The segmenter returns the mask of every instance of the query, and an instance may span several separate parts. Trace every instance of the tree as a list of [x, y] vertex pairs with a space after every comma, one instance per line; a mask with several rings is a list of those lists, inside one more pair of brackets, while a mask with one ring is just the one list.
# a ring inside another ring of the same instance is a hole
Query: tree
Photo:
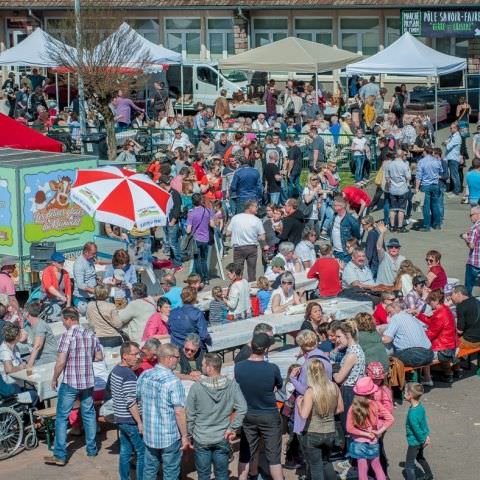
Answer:
[[143, 46], [140, 37], [126, 24], [118, 11], [102, 9], [89, 6], [81, 11], [78, 21], [81, 37], [78, 51], [70, 45], [76, 45], [75, 17], [73, 12], [60, 23], [55, 31], [55, 35], [49, 42], [49, 56], [54, 62], [71, 70], [83, 79], [85, 95], [89, 110], [97, 110], [103, 117], [107, 140], [109, 160], [114, 160], [116, 156], [115, 117], [111, 107], [112, 102], [120, 90], [127, 97], [133, 89], [142, 89], [146, 80], [142, 70], [151, 62], [148, 51]]

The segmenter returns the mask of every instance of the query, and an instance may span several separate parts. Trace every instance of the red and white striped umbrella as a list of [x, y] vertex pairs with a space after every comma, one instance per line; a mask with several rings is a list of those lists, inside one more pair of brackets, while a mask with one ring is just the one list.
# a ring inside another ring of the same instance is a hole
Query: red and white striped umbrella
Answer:
[[90, 215], [100, 221], [119, 226], [128, 230], [132, 229], [134, 225], [141, 230], [156, 226], [166, 226], [167, 217], [172, 205], [171, 195], [156, 184], [146, 175], [121, 168], [112, 166], [107, 166], [96, 169], [84, 170], [77, 170], [77, 177], [70, 194], [72, 200], [80, 206]]

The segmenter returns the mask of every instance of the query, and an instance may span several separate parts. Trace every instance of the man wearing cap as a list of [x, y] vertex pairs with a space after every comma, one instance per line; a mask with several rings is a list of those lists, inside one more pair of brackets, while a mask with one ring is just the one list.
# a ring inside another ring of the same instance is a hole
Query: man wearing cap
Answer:
[[379, 284], [390, 285], [394, 284], [397, 274], [401, 264], [406, 258], [400, 254], [401, 245], [397, 238], [391, 238], [386, 245], [386, 251], [384, 248], [384, 238], [387, 228], [382, 222], [378, 222], [377, 228], [380, 234], [377, 241], [377, 251], [380, 262], [377, 275], [377, 281]]
[[235, 379], [239, 385], [247, 404], [247, 413], [244, 419], [241, 432], [239, 466], [239, 480], [247, 480], [249, 472], [250, 463], [258, 450], [260, 437], [263, 437], [265, 453], [271, 476], [274, 480], [283, 480], [283, 475], [281, 461], [282, 439], [280, 416], [276, 404], [275, 391], [282, 388], [283, 382], [279, 367], [272, 363], [265, 361], [265, 357], [271, 345], [271, 337], [265, 333], [257, 333], [253, 338], [251, 343], [252, 353], [248, 359], [236, 364], [234, 370]]
[[427, 308], [426, 297], [428, 293], [428, 289], [426, 288], [427, 278], [423, 275], [417, 275], [413, 277], [412, 282], [413, 287], [411, 291], [404, 297], [404, 302], [408, 310], [412, 313], [424, 313], [426, 308]]
[[59, 252], [54, 252], [50, 258], [51, 264], [43, 271], [42, 278], [42, 290], [45, 292], [50, 303], [57, 303], [63, 306], [70, 306], [71, 302], [71, 288], [70, 277], [67, 271], [63, 268], [64, 266], [65, 258], [63, 254]]
[[86, 304], [90, 301], [94, 299], [94, 289], [97, 284], [97, 279], [96, 275], [95, 262], [97, 251], [97, 245], [93, 242], [87, 242], [83, 248], [82, 254], [75, 260], [73, 268], [73, 275], [75, 287], [73, 293], [73, 306], [77, 307], [82, 313], [86, 313]]

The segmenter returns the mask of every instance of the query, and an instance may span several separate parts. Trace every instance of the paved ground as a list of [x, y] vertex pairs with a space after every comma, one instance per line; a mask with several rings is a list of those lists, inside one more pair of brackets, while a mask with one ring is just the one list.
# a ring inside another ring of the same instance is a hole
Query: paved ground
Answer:
[[[439, 383], [425, 396], [425, 403], [430, 420], [432, 447], [427, 450], [426, 455], [438, 480], [471, 480], [480, 478], [479, 472], [480, 462], [476, 456], [480, 450], [480, 414], [478, 410], [478, 400], [480, 396], [480, 378], [472, 371], [451, 386]], [[93, 459], [86, 457], [82, 440], [75, 438], [69, 446], [72, 456], [68, 465], [63, 468], [45, 466], [42, 461], [42, 456], [48, 453], [46, 447], [43, 443], [34, 451], [22, 453], [16, 457], [1, 463], [1, 478], [12, 480], [48, 480], [62, 476], [71, 480], [81, 479], [90, 480], [101, 478], [105, 480], [117, 478], [118, 446], [114, 429], [99, 434], [101, 449], [99, 456]], [[469, 225], [468, 208], [455, 200], [446, 199], [446, 220], [443, 230], [429, 233], [412, 232], [398, 236], [402, 244], [405, 255], [421, 268], [425, 268], [425, 254], [428, 249], [437, 248], [443, 255], [442, 261], [449, 276], [463, 279], [466, 254], [464, 242], [457, 237]], [[396, 422], [386, 437], [386, 447], [391, 466], [389, 474], [391, 480], [399, 480], [403, 478], [400, 465], [404, 460], [406, 448], [404, 429], [406, 405], [397, 407], [394, 413]], [[185, 469], [184, 478], [196, 478], [191, 469]], [[232, 475], [236, 473], [236, 464], [232, 463]], [[287, 479], [295, 479], [294, 475], [288, 471]]]

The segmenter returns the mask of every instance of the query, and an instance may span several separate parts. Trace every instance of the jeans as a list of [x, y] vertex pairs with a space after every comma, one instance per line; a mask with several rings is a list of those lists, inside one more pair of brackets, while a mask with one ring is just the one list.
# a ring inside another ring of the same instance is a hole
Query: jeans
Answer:
[[195, 464], [197, 471], [198, 480], [210, 480], [211, 476], [211, 468], [212, 462], [214, 469], [214, 478], [217, 480], [229, 480], [229, 460], [231, 449], [228, 440], [224, 440], [219, 443], [211, 445], [202, 445], [196, 442], [194, 444], [194, 454]]
[[137, 425], [129, 424], [118, 424], [120, 445], [119, 466], [119, 472], [120, 480], [130, 480], [130, 460], [133, 452], [135, 451], [137, 455], [136, 472], [136, 479], [141, 480], [143, 476], [144, 463], [145, 447], [142, 436], [140, 434]]
[[390, 197], [389, 193], [385, 192], [384, 197], [383, 211], [384, 215], [384, 221], [385, 225], [388, 225], [389, 223], [390, 207]]
[[287, 200], [288, 200], [290, 191], [289, 185], [287, 180], [283, 178], [282, 178], [281, 182], [281, 186], [280, 199], [281, 205], [284, 205]]
[[355, 178], [355, 182], [360, 182], [363, 178], [363, 171], [364, 167], [365, 159], [366, 158], [364, 154], [356, 154], [358, 155], [354, 155], [353, 160], [354, 158], [355, 172], [354, 176]]
[[289, 184], [289, 197], [299, 197], [302, 191], [300, 183], [301, 170], [300, 172], [291, 175], [288, 180]]
[[441, 224], [440, 195], [440, 188], [438, 184], [429, 185], [421, 186], [421, 191], [425, 193], [425, 196], [423, 208], [423, 227], [429, 230], [432, 226], [435, 227], [439, 227]]
[[320, 217], [320, 230], [329, 231], [334, 217], [333, 203], [331, 199], [328, 198], [323, 200], [320, 209], [319, 213]]
[[246, 246], [233, 247], [233, 263], [238, 266], [242, 268], [242, 275], [244, 268], [244, 263], [247, 262], [248, 281], [252, 282], [256, 280], [256, 267], [258, 252], [257, 245], [244, 245]]
[[434, 354], [432, 350], [419, 347], [411, 347], [403, 350], [395, 351], [393, 356], [399, 359], [403, 362], [405, 366], [410, 367], [417, 367], [431, 364], [434, 358]]
[[147, 446], [145, 446], [144, 464], [143, 480], [156, 480], [160, 466], [162, 462], [163, 474], [163, 480], [179, 480], [180, 476], [180, 468], [182, 455], [180, 449], [181, 444], [180, 440], [178, 440], [164, 449], [158, 449]]
[[316, 433], [306, 433], [299, 436], [303, 452], [307, 462], [307, 468], [309, 472], [309, 478], [317, 480], [335, 480], [337, 477], [332, 464], [329, 459], [330, 453], [334, 445], [335, 433], [324, 434]]
[[94, 387], [80, 390], [72, 387], [62, 382], [58, 390], [58, 395], [56, 411], [55, 432], [55, 439], [53, 452], [54, 456], [62, 460], [67, 460], [67, 430], [68, 418], [71, 411], [77, 398], [79, 398], [82, 417], [85, 433], [87, 456], [95, 456], [97, 453], [96, 436], [97, 430], [96, 415], [92, 394]]
[[446, 189], [446, 184], [442, 181], [439, 185], [440, 194], [439, 195], [439, 203], [440, 213], [441, 223], [443, 223], [444, 219], [444, 196]]
[[174, 226], [168, 225], [167, 233], [168, 237], [168, 242], [170, 250], [170, 256], [172, 260], [174, 266], [177, 267], [182, 265], [182, 259], [180, 241], [181, 231], [181, 227], [179, 223], [176, 223]]
[[450, 187], [454, 194], [460, 194], [462, 190], [462, 186], [460, 181], [459, 168], [459, 162], [455, 160], [448, 160], [448, 166], [450, 174]]
[[474, 286], [478, 284], [477, 280], [480, 274], [480, 268], [474, 266], [469, 264], [466, 264], [465, 277], [465, 286], [469, 295], [472, 295], [472, 293]]
[[270, 203], [276, 205], [280, 205], [280, 200], [281, 192], [272, 192], [274, 193], [269, 193], [269, 199]]
[[347, 253], [342, 252], [334, 251], [334, 257], [339, 260], [344, 262], [345, 264], [349, 262], [351, 259], [351, 255], [350, 255]]
[[202, 282], [209, 281], [209, 271], [207, 263], [208, 254], [209, 250], [209, 246], [208, 242], [204, 242], [196, 241], [198, 251], [194, 258], [194, 272], [200, 275]]

